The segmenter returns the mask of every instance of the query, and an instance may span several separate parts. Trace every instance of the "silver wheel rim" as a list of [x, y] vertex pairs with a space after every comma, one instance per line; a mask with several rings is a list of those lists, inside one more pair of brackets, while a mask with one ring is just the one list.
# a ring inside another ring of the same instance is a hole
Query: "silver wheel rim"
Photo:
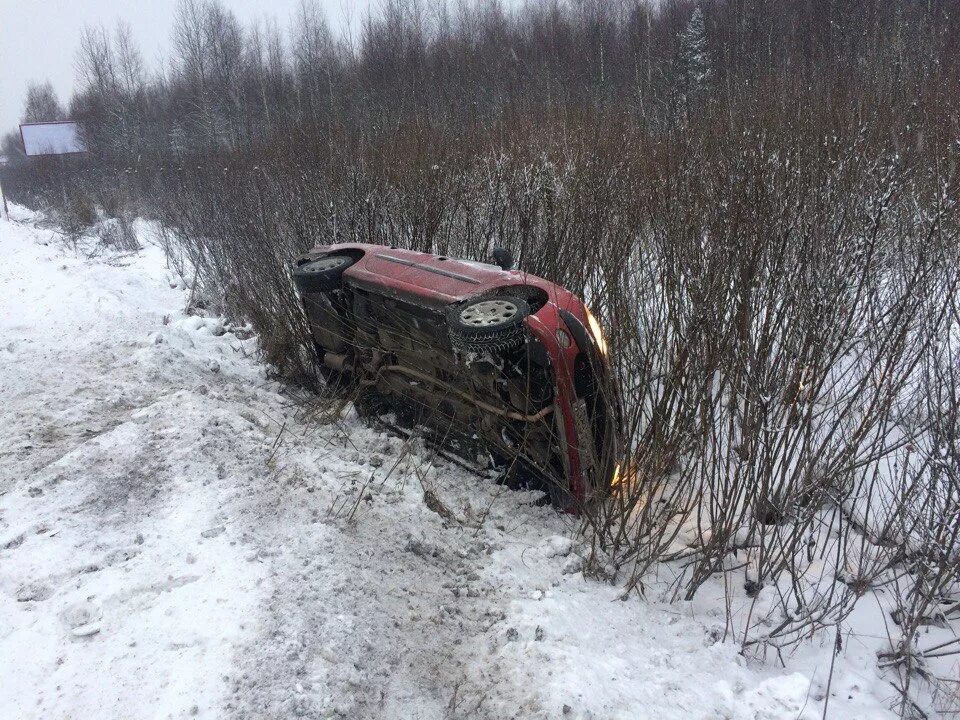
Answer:
[[512, 302], [500, 299], [495, 299], [475, 303], [468, 306], [461, 311], [459, 317], [461, 322], [465, 325], [473, 327], [489, 327], [504, 324], [519, 313], [518, 307]]
[[333, 256], [331, 257], [322, 258], [308, 264], [305, 269], [309, 272], [317, 273], [318, 272], [323, 272], [337, 268], [344, 264], [345, 256]]

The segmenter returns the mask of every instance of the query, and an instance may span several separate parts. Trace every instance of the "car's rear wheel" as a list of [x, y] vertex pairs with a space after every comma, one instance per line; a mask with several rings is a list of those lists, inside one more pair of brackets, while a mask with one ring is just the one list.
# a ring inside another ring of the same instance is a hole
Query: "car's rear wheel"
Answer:
[[530, 308], [526, 301], [512, 296], [501, 296], [476, 300], [450, 308], [447, 318], [451, 340], [455, 348], [472, 352], [497, 352], [511, 349], [521, 344], [524, 338], [523, 321], [530, 313]]
[[293, 277], [298, 289], [302, 293], [319, 293], [330, 292], [337, 289], [341, 286], [343, 272], [355, 262], [354, 258], [347, 255], [328, 255], [304, 263], [294, 268]]

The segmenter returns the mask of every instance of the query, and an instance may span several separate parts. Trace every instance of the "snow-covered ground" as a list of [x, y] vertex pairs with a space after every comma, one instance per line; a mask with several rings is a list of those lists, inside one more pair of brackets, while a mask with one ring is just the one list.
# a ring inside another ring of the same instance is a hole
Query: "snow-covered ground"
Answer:
[[[301, 408], [255, 359], [255, 344], [216, 319], [183, 314], [188, 295], [141, 223], [142, 253], [89, 259], [69, 251], [24, 208], [15, 207], [0, 225], [0, 718], [524, 718], [711, 718], [789, 720], [822, 717], [833, 640], [787, 659], [787, 667], [749, 662], [721, 637], [724, 597], [667, 605], [620, 599], [620, 589], [585, 579], [580, 573], [574, 519], [535, 505], [536, 494], [512, 492], [367, 427], [350, 414], [306, 418]], [[872, 654], [850, 642], [836, 663], [830, 694], [830, 718], [892, 718], [884, 703], [889, 690], [875, 672]]]

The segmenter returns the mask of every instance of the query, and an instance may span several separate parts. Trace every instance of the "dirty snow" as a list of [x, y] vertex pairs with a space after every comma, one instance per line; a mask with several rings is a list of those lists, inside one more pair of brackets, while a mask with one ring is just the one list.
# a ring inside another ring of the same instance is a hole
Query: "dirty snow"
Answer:
[[[574, 520], [537, 505], [538, 494], [509, 491], [434, 457], [429, 450], [364, 427], [349, 411], [307, 419], [293, 396], [256, 361], [256, 342], [217, 318], [184, 314], [187, 292], [168, 266], [146, 223], [137, 226], [144, 251], [89, 259], [70, 251], [26, 209], [13, 207], [10, 222], [0, 222], [0, 613], [0, 718], [422, 718], [715, 718], [779, 720], [822, 717], [831, 648], [811, 647], [785, 666], [748, 661], [721, 639], [723, 597], [691, 604], [620, 600], [620, 588], [583, 579]], [[870, 654], [855, 647], [839, 656], [830, 699], [831, 718], [891, 718]]]

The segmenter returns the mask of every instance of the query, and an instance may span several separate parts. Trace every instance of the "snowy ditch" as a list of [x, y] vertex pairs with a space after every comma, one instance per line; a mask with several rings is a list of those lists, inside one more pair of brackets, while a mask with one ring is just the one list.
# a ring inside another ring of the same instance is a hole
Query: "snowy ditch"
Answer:
[[[183, 314], [188, 292], [167, 266], [150, 225], [137, 224], [143, 251], [87, 258], [67, 249], [24, 208], [14, 207], [9, 222], [0, 222], [0, 424], [0, 718], [277, 718], [820, 718], [823, 712], [834, 642], [803, 645], [781, 663], [741, 657], [735, 644], [722, 641], [727, 595], [718, 581], [684, 604], [621, 598], [623, 589], [583, 579], [573, 519], [536, 505], [537, 494], [509, 491], [360, 423], [349, 409], [333, 419], [305, 421], [295, 398], [256, 361], [256, 340], [212, 317]], [[848, 637], [830, 681], [830, 717], [887, 718], [891, 690], [876, 667], [877, 638]], [[880, 612], [863, 604], [861, 626], [882, 635]], [[426, 490], [443, 502], [442, 515], [423, 502]]]

